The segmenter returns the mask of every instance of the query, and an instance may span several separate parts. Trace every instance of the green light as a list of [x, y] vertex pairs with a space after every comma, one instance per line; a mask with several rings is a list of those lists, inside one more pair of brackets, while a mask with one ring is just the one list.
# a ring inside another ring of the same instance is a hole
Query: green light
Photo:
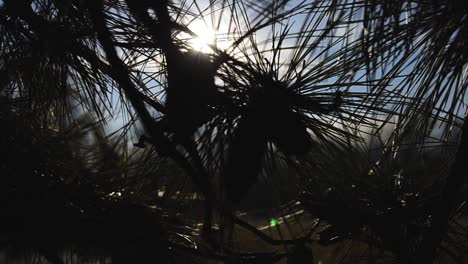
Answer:
[[277, 225], [278, 224], [278, 220], [273, 218], [270, 220], [270, 226], [272, 226], [272, 227]]

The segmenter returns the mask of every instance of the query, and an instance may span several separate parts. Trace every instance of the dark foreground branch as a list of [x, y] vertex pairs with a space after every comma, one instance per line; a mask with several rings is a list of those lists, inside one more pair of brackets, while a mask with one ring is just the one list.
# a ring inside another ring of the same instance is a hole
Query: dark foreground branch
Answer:
[[447, 230], [449, 218], [454, 207], [459, 193], [463, 186], [468, 170], [468, 166], [466, 166], [466, 157], [468, 157], [468, 115], [465, 115], [460, 142], [454, 162], [452, 165], [450, 173], [446, 180], [446, 184], [442, 194], [442, 198], [436, 207], [432, 215], [433, 220], [429, 230], [425, 237], [425, 238], [418, 254], [418, 263], [432, 263], [436, 255], [437, 250], [440, 246], [441, 241], [443, 236]]

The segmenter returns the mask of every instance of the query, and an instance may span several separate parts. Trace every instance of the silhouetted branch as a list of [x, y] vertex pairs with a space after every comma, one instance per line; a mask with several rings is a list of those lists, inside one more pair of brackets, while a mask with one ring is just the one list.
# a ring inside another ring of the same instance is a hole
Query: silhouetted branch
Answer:
[[432, 213], [432, 222], [430, 228], [424, 238], [423, 243], [419, 252], [417, 261], [421, 261], [425, 263], [430, 263], [433, 261], [441, 242], [442, 237], [446, 233], [449, 219], [456, 205], [456, 201], [459, 194], [464, 185], [468, 171], [468, 166], [466, 166], [466, 157], [468, 157], [468, 116], [465, 116], [460, 141], [456, 155], [449, 174], [447, 178], [440, 202], [437, 205]]

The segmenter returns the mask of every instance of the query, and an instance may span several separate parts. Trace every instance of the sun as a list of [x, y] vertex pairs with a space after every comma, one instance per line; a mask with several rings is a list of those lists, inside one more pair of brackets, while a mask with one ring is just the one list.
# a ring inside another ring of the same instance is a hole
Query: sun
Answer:
[[213, 53], [211, 46], [215, 46], [219, 49], [225, 49], [229, 47], [232, 41], [225, 40], [221, 40], [217, 37], [217, 33], [210, 24], [203, 20], [197, 20], [190, 23], [188, 27], [196, 36], [191, 38], [189, 42], [191, 47], [195, 50], [204, 53]]
[[190, 40], [190, 44], [193, 49], [197, 51], [205, 53], [209, 53], [213, 51], [210, 47], [210, 46], [215, 44], [216, 40], [215, 33], [211, 28], [199, 23], [195, 23], [197, 24], [188, 27], [196, 34], [196, 37], [194, 37]]

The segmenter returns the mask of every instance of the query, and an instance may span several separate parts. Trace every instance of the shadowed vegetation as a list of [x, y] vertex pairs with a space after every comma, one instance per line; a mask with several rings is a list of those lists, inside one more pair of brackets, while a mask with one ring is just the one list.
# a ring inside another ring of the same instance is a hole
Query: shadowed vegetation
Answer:
[[467, 56], [467, 4], [460, 0], [371, 1], [337, 0], [298, 1], [204, 0], [91, 0], [69, 1], [47, 0], [0, 0], [0, 158], [0, 203], [5, 212], [0, 227], [0, 260], [24, 263], [418, 263], [465, 263], [468, 250], [468, 223], [466, 217], [466, 157], [468, 134], [466, 118]]

